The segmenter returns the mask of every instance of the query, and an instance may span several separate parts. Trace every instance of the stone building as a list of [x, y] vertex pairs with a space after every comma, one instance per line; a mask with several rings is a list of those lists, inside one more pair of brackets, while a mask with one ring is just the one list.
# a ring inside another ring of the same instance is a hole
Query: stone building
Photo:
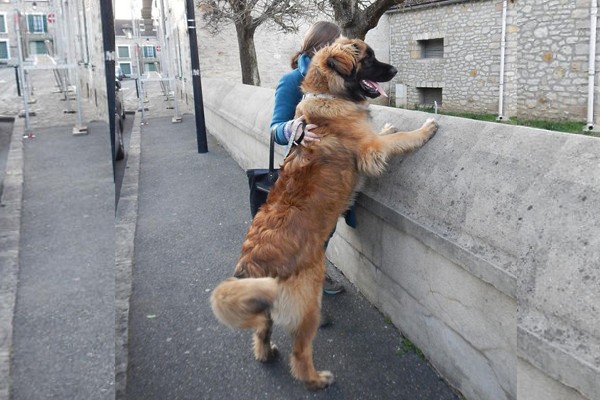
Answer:
[[[593, 10], [597, 5], [595, 0], [555, 0], [542, 2], [534, 0], [507, 1], [495, 0], [433, 0], [424, 4], [393, 9], [388, 12], [390, 28], [390, 60], [399, 70], [395, 83], [397, 105], [410, 108], [421, 106], [431, 107], [434, 100], [442, 110], [458, 112], [495, 113], [501, 118], [518, 117], [524, 119], [569, 120], [600, 123], [600, 84], [596, 78], [592, 90], [588, 90], [589, 71], [598, 70], [600, 63], [600, 51], [590, 55], [591, 41], [595, 32], [591, 32]], [[593, 116], [588, 116], [588, 100], [593, 104]], [[595, 36], [596, 47], [600, 47], [600, 35]], [[589, 69], [591, 57], [593, 68]]]
[[[379, 99], [378, 103], [411, 108], [433, 105], [435, 100], [441, 111], [495, 114], [501, 119], [516, 117], [523, 119], [570, 120], [585, 123], [596, 130], [600, 119], [600, 80], [592, 76], [593, 90], [589, 90], [590, 71], [595, 72], [600, 67], [600, 51], [590, 56], [593, 0], [554, 0], [541, 2], [534, 0], [416, 0], [401, 8], [390, 9], [380, 20], [378, 26], [367, 34], [366, 40], [375, 50], [378, 57], [395, 65], [400, 71], [390, 86], [391, 99]], [[202, 77], [216, 77], [241, 81], [237, 40], [234, 27], [228, 26], [218, 35], [212, 36], [203, 27], [202, 15], [196, 10], [198, 42]], [[255, 41], [262, 86], [274, 88], [280, 76], [289, 70], [289, 58], [299, 46], [304, 33], [312, 21], [305, 21], [297, 34], [280, 34], [263, 25], [256, 30]], [[171, 21], [171, 39], [177, 56], [172, 58], [181, 84], [177, 90], [191, 98], [191, 85], [184, 84], [191, 75], [186, 66], [189, 51], [186, 47], [185, 7], [171, 2], [164, 11]], [[600, 35], [596, 35], [596, 47], [600, 49]], [[591, 56], [593, 68], [589, 68]]]
[[[13, 67], [19, 64], [19, 54], [18, 37], [21, 38], [24, 68], [28, 70], [40, 69], [45, 70], [53, 69], [57, 86], [65, 85], [71, 90], [74, 86], [78, 86], [83, 98], [93, 102], [96, 115], [90, 116], [93, 120], [107, 116], [106, 85], [104, 77], [104, 55], [102, 39], [102, 32], [99, 3], [92, 0], [79, 0], [71, 2], [64, 2], [57, 0], [22, 0], [18, 1], [0, 0], [0, 67]], [[20, 16], [20, 27], [18, 35], [15, 24], [16, 15]]]
[[115, 19], [115, 32], [116, 62], [125, 76], [130, 77], [135, 77], [140, 75], [139, 70], [143, 73], [154, 72], [161, 72], [160, 54], [163, 50], [158, 42], [156, 29], [147, 30], [145, 25], [139, 23], [139, 20], [129, 20]]
[[20, 15], [20, 34], [24, 59], [30, 59], [37, 55], [52, 54], [56, 52], [56, 47], [59, 27], [56, 22], [56, 9], [53, 3], [47, 0], [11, 2], [10, 0], [0, 0], [0, 64], [13, 66], [18, 64], [18, 37], [15, 28], [15, 16]]

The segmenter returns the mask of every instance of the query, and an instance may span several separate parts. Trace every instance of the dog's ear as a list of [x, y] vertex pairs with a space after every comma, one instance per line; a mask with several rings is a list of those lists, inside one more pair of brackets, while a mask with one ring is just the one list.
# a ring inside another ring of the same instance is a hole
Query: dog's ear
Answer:
[[356, 55], [358, 52], [358, 48], [353, 44], [334, 46], [331, 51], [327, 60], [327, 65], [343, 77], [352, 77], [356, 72]]

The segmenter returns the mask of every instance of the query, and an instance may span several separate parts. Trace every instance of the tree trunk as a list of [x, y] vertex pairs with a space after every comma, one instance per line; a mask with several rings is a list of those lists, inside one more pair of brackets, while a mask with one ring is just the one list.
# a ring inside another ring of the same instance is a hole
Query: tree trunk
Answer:
[[254, 41], [254, 33], [255, 29], [247, 27], [240, 23], [235, 24], [237, 35], [242, 76], [242, 83], [257, 86], [261, 85]]
[[351, 26], [347, 26], [343, 28], [343, 35], [349, 38], [354, 38], [362, 40], [364, 40], [366, 35], [366, 32], [363, 26], [353, 25]]
[[331, 5], [334, 12], [334, 18], [336, 22], [342, 29], [343, 35], [352, 38], [364, 39], [369, 30], [373, 29], [377, 24], [382, 15], [391, 7], [395, 4], [402, 4], [405, 0], [379, 0], [373, 1], [365, 10], [360, 10], [358, 6], [358, 0], [329, 0], [329, 4]]

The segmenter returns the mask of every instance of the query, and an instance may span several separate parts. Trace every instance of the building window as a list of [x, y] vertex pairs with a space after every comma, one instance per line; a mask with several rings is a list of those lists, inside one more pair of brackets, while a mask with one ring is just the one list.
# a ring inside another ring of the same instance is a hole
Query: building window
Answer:
[[2, 13], [0, 13], [0, 33], [7, 33], [6, 18], [6, 14]]
[[150, 63], [145, 63], [145, 72], [155, 72], [157, 70], [156, 65], [156, 63], [152, 62], [148, 62]]
[[126, 76], [131, 76], [132, 73], [131, 68], [131, 63], [125, 62], [120, 62], [119, 65], [121, 69], [121, 72]]
[[28, 33], [47, 33], [47, 20], [46, 15], [40, 14], [27, 14]]
[[433, 107], [435, 101], [439, 107], [442, 105], [442, 88], [430, 88], [422, 87], [417, 89], [419, 96], [419, 105], [429, 107]]
[[117, 46], [118, 54], [118, 58], [121, 59], [129, 59], [130, 57], [130, 55], [129, 46], [127, 46], [119, 45], [121, 46]]
[[0, 60], [6, 60], [10, 59], [9, 49], [9, 45], [8, 40], [0, 40]]
[[443, 58], [444, 54], [444, 38], [439, 38], [437, 39], [423, 40], [419, 40], [418, 42], [421, 52], [421, 58]]
[[29, 42], [30, 55], [31, 54], [40, 55], [44, 54], [48, 54], [47, 47], [45, 43], [46, 42], [39, 40], [41, 41], [33, 41]]
[[143, 46], [143, 56], [146, 58], [156, 58], [156, 51], [154, 46]]

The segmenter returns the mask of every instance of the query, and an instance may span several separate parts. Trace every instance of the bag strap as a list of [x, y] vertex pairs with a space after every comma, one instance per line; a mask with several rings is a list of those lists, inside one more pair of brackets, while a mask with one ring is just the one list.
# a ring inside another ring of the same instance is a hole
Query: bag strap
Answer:
[[269, 171], [272, 172], [274, 171], [274, 147], [277, 124], [271, 130], [270, 144], [269, 163]]

